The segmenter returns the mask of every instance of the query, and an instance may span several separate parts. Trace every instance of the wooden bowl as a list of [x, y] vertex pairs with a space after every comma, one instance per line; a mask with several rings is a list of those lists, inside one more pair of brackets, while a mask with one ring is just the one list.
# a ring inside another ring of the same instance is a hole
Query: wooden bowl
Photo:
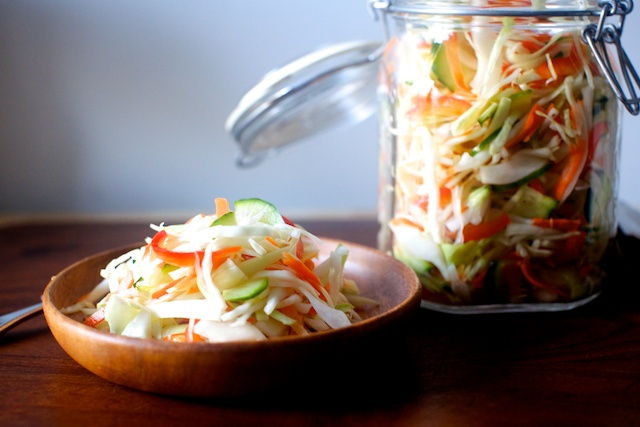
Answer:
[[[179, 343], [124, 337], [97, 330], [72, 319], [60, 312], [60, 308], [70, 305], [100, 282], [99, 271], [112, 259], [134, 247], [117, 249], [91, 256], [68, 267], [51, 279], [43, 294], [44, 315], [53, 335], [63, 349], [79, 364], [100, 377], [115, 383], [137, 389], [167, 395], [213, 397], [230, 397], [261, 393], [268, 390], [272, 392], [280, 387], [290, 390], [293, 383], [318, 384], [329, 381], [345, 381], [336, 376], [336, 372], [347, 378], [358, 369], [348, 369], [371, 357], [366, 343], [376, 341], [376, 332], [399, 320], [409, 312], [419, 308], [421, 286], [413, 271], [400, 262], [375, 249], [342, 241], [351, 250], [345, 268], [345, 276], [354, 279], [359, 286], [361, 294], [379, 301], [379, 306], [362, 314], [363, 320], [345, 328], [316, 333], [301, 337], [285, 337], [254, 342], [199, 343]], [[324, 259], [339, 241], [324, 238], [320, 258]]]

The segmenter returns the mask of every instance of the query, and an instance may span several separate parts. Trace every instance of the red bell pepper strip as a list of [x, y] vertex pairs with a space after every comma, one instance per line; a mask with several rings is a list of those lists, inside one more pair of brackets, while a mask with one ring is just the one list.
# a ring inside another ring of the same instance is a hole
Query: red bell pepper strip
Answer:
[[528, 183], [528, 186], [533, 189], [542, 194], [545, 194], [545, 190], [543, 185], [540, 179], [536, 178], [534, 179]]
[[160, 230], [153, 238], [151, 242], [151, 248], [158, 258], [169, 264], [179, 266], [190, 266], [194, 265], [197, 256], [201, 260], [205, 251], [191, 252], [179, 252], [166, 249], [161, 246], [167, 236], [167, 232], [164, 230]]
[[589, 151], [587, 161], [590, 164], [594, 159], [597, 148], [601, 138], [609, 132], [607, 122], [605, 121], [599, 121], [593, 125], [592, 133], [591, 133], [589, 141]]
[[295, 227], [295, 224], [293, 222], [283, 215], [281, 215], [285, 224]]
[[532, 225], [541, 227], [554, 229], [559, 231], [566, 232], [576, 231], [580, 228], [581, 224], [581, 220], [577, 219], [553, 218], [532, 218]]
[[492, 220], [482, 222], [476, 225], [472, 224], [467, 224], [463, 230], [464, 242], [475, 241], [493, 236], [505, 229], [510, 222], [510, 219], [507, 213], [503, 213]]
[[83, 324], [93, 327], [95, 327], [100, 323], [105, 320], [105, 310], [102, 308], [96, 311], [90, 316], [84, 320]]
[[[160, 230], [153, 238], [151, 242], [151, 247], [157, 257], [161, 259], [166, 263], [177, 266], [194, 266], [197, 257], [201, 262], [204, 256], [204, 251], [186, 252], [171, 251], [161, 246], [167, 235], [166, 230]], [[233, 246], [212, 252], [213, 267], [214, 269], [223, 263], [230, 256], [234, 253], [238, 252], [243, 248], [240, 246]]]

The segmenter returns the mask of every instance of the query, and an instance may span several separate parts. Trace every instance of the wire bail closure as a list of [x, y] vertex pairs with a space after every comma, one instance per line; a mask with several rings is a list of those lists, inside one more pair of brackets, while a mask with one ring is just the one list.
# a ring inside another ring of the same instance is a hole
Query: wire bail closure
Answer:
[[[430, 9], [418, 6], [397, 5], [391, 0], [369, 0], [369, 6], [370, 12], [375, 20], [379, 20], [382, 14], [385, 34], [388, 38], [388, 31], [386, 19], [388, 13], [448, 15], [461, 15], [530, 17], [535, 16], [552, 17], [569, 16], [574, 17], [599, 16], [598, 24], [589, 24], [582, 30], [582, 39], [590, 48], [596, 60], [617, 97], [632, 115], [640, 115], [640, 99], [637, 94], [637, 89], [640, 89], [640, 78], [627, 54], [622, 46], [621, 37], [625, 18], [633, 9], [633, 0], [601, 0], [598, 4], [600, 11], [583, 9], [568, 10], [558, 9], [522, 10], [501, 7], [491, 8], [470, 8], [463, 10], [458, 10], [454, 6]], [[613, 45], [613, 51], [609, 49]]]
[[[617, 97], [631, 114], [636, 115], [640, 114], [640, 99], [637, 95], [636, 88], [640, 87], [640, 78], [621, 43], [621, 36], [626, 15], [633, 10], [633, 0], [601, 1], [599, 4], [602, 8], [598, 24], [590, 24], [582, 32], [583, 41], [588, 44], [605, 76]], [[616, 74], [615, 67], [616, 63], [612, 63], [612, 53], [606, 46], [611, 44], [614, 48], [620, 70]], [[622, 76], [626, 91], [622, 85], [618, 75]]]

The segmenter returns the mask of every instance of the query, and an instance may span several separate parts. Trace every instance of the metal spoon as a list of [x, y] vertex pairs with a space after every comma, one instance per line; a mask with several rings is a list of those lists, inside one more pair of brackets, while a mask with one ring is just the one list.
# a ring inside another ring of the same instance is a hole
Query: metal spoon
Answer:
[[16, 326], [24, 321], [33, 317], [41, 313], [42, 311], [42, 303], [38, 303], [0, 316], [0, 335], [15, 326]]

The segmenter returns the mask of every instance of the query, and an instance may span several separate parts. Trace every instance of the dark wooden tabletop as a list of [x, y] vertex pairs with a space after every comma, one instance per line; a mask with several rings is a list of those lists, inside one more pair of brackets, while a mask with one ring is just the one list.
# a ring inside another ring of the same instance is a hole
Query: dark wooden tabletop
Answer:
[[[67, 356], [51, 335], [42, 315], [28, 321], [0, 336], [0, 426], [27, 425], [231, 425], [295, 426], [306, 425], [379, 425], [400, 426], [423, 425], [578, 425], [611, 426], [640, 425], [640, 284], [637, 274], [640, 257], [640, 241], [620, 233], [610, 256], [609, 277], [605, 291], [596, 301], [574, 311], [557, 313], [482, 315], [450, 315], [421, 310], [372, 337], [376, 345], [366, 346], [357, 354], [347, 354], [336, 363], [334, 387], [318, 390], [303, 379], [275, 395], [232, 399], [188, 399], [155, 395], [115, 385], [88, 372]], [[63, 222], [29, 223], [0, 227], [0, 315], [37, 302], [50, 277], [71, 263], [96, 252], [140, 241], [151, 233], [147, 223]], [[374, 221], [311, 221], [303, 224], [315, 234], [375, 246], [377, 226]], [[367, 378], [350, 376], [352, 367], [367, 366]]]

